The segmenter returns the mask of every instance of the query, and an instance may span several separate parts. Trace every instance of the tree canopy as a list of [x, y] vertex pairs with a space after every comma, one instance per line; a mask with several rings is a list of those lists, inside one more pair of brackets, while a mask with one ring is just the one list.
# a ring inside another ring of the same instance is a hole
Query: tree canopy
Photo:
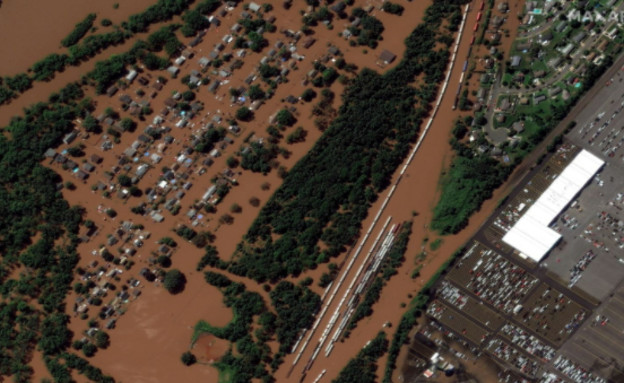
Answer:
[[172, 269], [166, 273], [164, 278], [163, 285], [167, 291], [173, 294], [177, 294], [183, 291], [186, 283], [186, 277], [182, 272], [177, 269]]

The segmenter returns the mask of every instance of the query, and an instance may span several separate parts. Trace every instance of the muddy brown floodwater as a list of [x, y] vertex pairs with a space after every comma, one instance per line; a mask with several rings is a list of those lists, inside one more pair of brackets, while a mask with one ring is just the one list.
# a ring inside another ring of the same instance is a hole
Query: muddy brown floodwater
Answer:
[[[99, 31], [108, 30], [100, 25], [101, 19], [108, 18], [116, 25], [125, 20], [129, 15], [141, 12], [156, 0], [4, 0], [0, 9], [0, 35], [2, 39], [0, 46], [0, 75], [5, 76], [24, 72], [37, 61], [52, 53], [66, 51], [61, 45], [61, 40], [71, 32], [76, 24], [82, 20], [90, 13], [96, 13], [98, 17], [94, 23]], [[116, 10], [112, 6], [119, 2], [119, 6]]]
[[[90, 186], [102, 179], [103, 173], [117, 163], [117, 157], [143, 130], [147, 123], [142, 121], [135, 133], [125, 133], [120, 144], [108, 152], [99, 151], [100, 136], [94, 135], [84, 141], [87, 158], [95, 153], [105, 158], [85, 184], [77, 182], [67, 171], [51, 165], [63, 178], [76, 184], [76, 191], [63, 191], [70, 203], [86, 207], [86, 218], [93, 220], [99, 228], [98, 234], [77, 249], [81, 255], [80, 266], [86, 268], [94, 258], [90, 253], [102, 244], [117, 225], [126, 219], [143, 225], [153, 234], [134, 258], [136, 265], [122, 274], [117, 287], [148, 264], [147, 260], [157, 246], [156, 241], [165, 236], [172, 236], [179, 244], [172, 257], [173, 267], [185, 272], [187, 280], [186, 289], [173, 297], [160, 286], [147, 283], [141, 278], [141, 295], [129, 304], [124, 314], [118, 318], [116, 328], [108, 331], [112, 344], [105, 350], [99, 350], [92, 362], [119, 381], [130, 382], [217, 381], [217, 370], [201, 364], [186, 368], [180, 361], [180, 355], [189, 349], [193, 326], [202, 318], [215, 326], [225, 326], [232, 318], [232, 311], [223, 305], [221, 292], [205, 283], [202, 273], [195, 272], [195, 267], [203, 252], [176, 236], [171, 229], [180, 223], [189, 224], [185, 214], [192, 202], [200, 197], [210, 185], [210, 179], [226, 168], [226, 159], [238, 149], [247, 135], [252, 132], [265, 137], [269, 116], [289, 104], [280, 101], [290, 95], [299, 96], [307, 86], [302, 86], [303, 77], [313, 66], [311, 61], [325, 55], [329, 40], [345, 53], [346, 61], [380, 70], [375, 64], [382, 49], [389, 49], [400, 57], [404, 51], [403, 40], [419, 22], [429, 2], [406, 3], [406, 12], [400, 17], [373, 11], [385, 26], [384, 39], [376, 50], [350, 47], [347, 41], [336, 36], [344, 28], [341, 21], [336, 19], [334, 31], [321, 25], [315, 28], [317, 41], [312, 47], [298, 51], [306, 57], [288, 77], [290, 81], [279, 86], [274, 97], [258, 110], [253, 121], [241, 124], [243, 131], [203, 176], [193, 173], [190, 180], [195, 184], [182, 201], [181, 213], [175, 217], [165, 212], [165, 222], [156, 225], [148, 218], [130, 213], [130, 207], [139, 204], [139, 199], [122, 200], [115, 197], [107, 199], [91, 191]], [[469, 227], [457, 236], [445, 237], [442, 246], [428, 258], [419, 278], [415, 282], [409, 276], [414, 267], [413, 258], [419, 252], [425, 236], [434, 237], [426, 229], [439, 194], [438, 185], [439, 175], [452, 156], [448, 141], [452, 120], [460, 114], [451, 111], [456, 86], [470, 38], [464, 38], [447, 92], [438, 115], [424, 143], [399, 185], [382, 218], [392, 215], [394, 223], [414, 219], [413, 233], [403, 267], [385, 288], [381, 301], [375, 305], [373, 316], [361, 322], [346, 342], [337, 344], [329, 360], [321, 354], [308, 377], [313, 379], [323, 369], [329, 369], [325, 380], [333, 379], [350, 358], [389, 320], [395, 325], [404, 311], [398, 304], [409, 301], [407, 294], [416, 292], [443, 261], [473, 234], [494, 206], [496, 198], [489, 202], [471, 219]], [[236, 169], [239, 186], [234, 187], [219, 205], [217, 214], [208, 216], [197, 229], [216, 233], [215, 245], [223, 259], [228, 259], [260, 209], [248, 203], [252, 195], [264, 203], [281, 183], [276, 171], [263, 175]], [[201, 88], [197, 98], [205, 102], [205, 108], [191, 124], [209, 121], [215, 113], [226, 119], [233, 114], [238, 106], [229, 104], [228, 88], [240, 85], [262, 56], [252, 53], [246, 58], [243, 67], [214, 95]], [[296, 104], [298, 123], [309, 133], [305, 142], [286, 146], [292, 153], [288, 159], [279, 158], [280, 164], [289, 169], [309, 150], [320, 135], [310, 118], [311, 108], [311, 104]], [[183, 65], [181, 76], [198, 67], [196, 59], [207, 54], [236, 21], [242, 10], [240, 6], [224, 18], [217, 34], [211, 29], [204, 42], [195, 48], [196, 56]], [[65, 82], [77, 80], [88, 66], [69, 69], [50, 83], [39, 84], [17, 101], [24, 104], [47, 99], [49, 92], [58, 90]], [[155, 183], [163, 166], [170, 166], [190, 133], [189, 129], [173, 129], [177, 142], [167, 149], [162, 162], [149, 172], [138, 184], [141, 191]], [[277, 27], [298, 30], [303, 2], [297, 2], [288, 13], [279, 6], [272, 12], [277, 18]], [[179, 79], [170, 81], [151, 102], [157, 113], [173, 90], [183, 90]], [[87, 323], [74, 316], [72, 310], [75, 294], [68, 296], [68, 312], [72, 317], [70, 328], [79, 340]], [[234, 225], [217, 225], [218, 216], [228, 211], [233, 202], [242, 206], [242, 213], [233, 213]], [[97, 115], [110, 105], [125, 117], [117, 97], [111, 98], [97, 96]], [[294, 381], [299, 375], [286, 376], [294, 356], [290, 354], [276, 375], [278, 382]], [[201, 359], [199, 348], [212, 344], [216, 353], [227, 346], [204, 337], [194, 350]], [[257, 283], [234, 276], [228, 276], [235, 281], [244, 282], [249, 290], [258, 292], [268, 301], [266, 294]], [[22, 108], [17, 102], [0, 109], [0, 120], [7, 119]], [[56, 36], [48, 51], [38, 55], [26, 65], [53, 51], [70, 28]], [[98, 212], [98, 204], [115, 209], [119, 215], [113, 220]], [[367, 228], [385, 196], [384, 192], [362, 227]], [[65, 24], [72, 26], [97, 7], [93, 6]], [[301, 278], [312, 276], [316, 280], [326, 267], [322, 266], [304, 274]], [[277, 39], [285, 40], [280, 33], [266, 35], [272, 47]], [[102, 10], [111, 9], [113, 1], [101, 1]], [[135, 84], [124, 92], [133, 96], [139, 87]], [[334, 83], [332, 90], [340, 96], [343, 86]], [[0, 10], [1, 16], [15, 0], [6, 2]], [[122, 2], [118, 12], [126, 12], [129, 2]], [[270, 190], [261, 190], [260, 185], [266, 182], [271, 185]], [[35, 376], [48, 376], [37, 367]], [[307, 360], [311, 351], [309, 347], [302, 360]], [[67, 7], [75, 0], [64, 0]], [[355, 5], [364, 6], [367, 2], [359, 1]], [[413, 219], [412, 210], [419, 213]], [[314, 283], [313, 289], [322, 293]], [[137, 11], [146, 8], [144, 3]], [[89, 312], [91, 318], [97, 312]]]
[[[45, 82], [33, 82], [32, 87], [7, 104], [0, 106], [0, 126], [7, 126], [12, 116], [23, 114], [23, 109], [36, 103], [47, 101], [50, 94], [58, 91], [70, 82], [79, 81], [82, 76], [93, 69], [96, 62], [104, 60], [114, 54], [118, 54], [128, 51], [137, 39], [145, 39], [149, 32], [137, 34], [121, 45], [113, 46], [98, 54], [86, 62], [82, 63], [78, 66], [67, 66], [63, 72], [55, 74], [54, 78]], [[108, 17], [116, 24], [127, 19], [129, 15], [141, 12], [155, 2], [151, 0], [138, 0], [134, 2], [127, 2], [133, 6], [123, 4], [116, 10], [112, 8], [113, 1], [107, 0], [97, 3], [99, 7], [94, 7], [91, 11], [87, 10], [77, 16], [77, 21], [72, 24], [70, 29], [59, 37], [53, 45], [39, 45], [37, 55], [33, 61], [24, 62], [24, 65], [19, 65], [11, 60], [5, 60], [1, 65], [11, 64], [14, 69], [7, 69], [11, 74], [25, 72], [33, 63], [53, 52], [62, 52], [60, 41], [68, 33], [72, 30], [74, 24], [81, 20], [90, 12], [97, 12], [98, 17], [93, 25], [99, 25], [100, 19]], [[55, 0], [54, 4], [66, 2], [68, 7], [77, 0]], [[149, 31], [155, 30], [168, 22], [153, 25]], [[0, 45], [0, 50], [6, 49], [4, 40]], [[100, 26], [96, 33], [108, 30]], [[6, 75], [10, 73], [0, 71], [0, 75]], [[4, 6], [0, 11], [0, 18], [3, 14]], [[27, 4], [35, 0], [27, 0]], [[4, 27], [0, 20], [0, 28]], [[7, 44], [10, 44], [12, 40], [7, 40]], [[102, 6], [102, 12], [97, 11]], [[102, 4], [107, 4], [106, 8]], [[0, 36], [3, 36], [1, 31]]]
[[[139, 203], [139, 199], [121, 200], [115, 197], [109, 199], [91, 191], [91, 185], [102, 179], [103, 173], [117, 163], [117, 158], [142, 132], [147, 123], [142, 121], [135, 132], [124, 134], [121, 144], [106, 152], [100, 151], [101, 134], [82, 139], [88, 159], [92, 153], [105, 158], [86, 183], [79, 183], [66, 171], [51, 165], [64, 179], [74, 181], [77, 190], [63, 192], [70, 202], [87, 208], [87, 218], [93, 220], [99, 228], [98, 234], [77, 249], [81, 255], [80, 266], [84, 268], [94, 259], [105, 265], [101, 258], [91, 256], [92, 251], [100, 246], [119, 223], [125, 220], [144, 225], [151, 233], [151, 237], [134, 257], [135, 265], [121, 276], [119, 286], [132, 277], [136, 277], [140, 268], [148, 266], [147, 259], [156, 248], [156, 241], [165, 236], [173, 236], [179, 244], [172, 258], [174, 267], [184, 272], [188, 281], [186, 289], [177, 296], [171, 296], [160, 286], [145, 283], [142, 277], [141, 296], [129, 304], [124, 314], [119, 317], [115, 329], [108, 331], [112, 342], [108, 349], [99, 351], [93, 359], [94, 364], [121, 381], [146, 382], [171, 381], [178, 377], [188, 381], [216, 381], [216, 369], [202, 365], [185, 368], [180, 361], [180, 354], [189, 349], [193, 325], [202, 318], [215, 326], [224, 326], [232, 317], [232, 311], [222, 305], [223, 297], [218, 291], [205, 283], [202, 273], [195, 272], [195, 266], [204, 252], [185, 242], [170, 231], [179, 223], [190, 224], [185, 214], [192, 202], [200, 198], [211, 184], [210, 179], [226, 168], [226, 159], [240, 147], [244, 138], [253, 133], [265, 137], [269, 117], [281, 108], [288, 106], [282, 100], [290, 95], [299, 96], [305, 88], [301, 84], [303, 77], [313, 67], [312, 60], [321, 57], [328, 48], [324, 43], [319, 42], [303, 52], [307, 56], [289, 76], [289, 82], [280, 85], [272, 99], [256, 111], [254, 121], [239, 124], [243, 131], [223, 153], [203, 176], [197, 175], [198, 166], [194, 167], [190, 180], [194, 185], [184, 198], [180, 214], [174, 217], [165, 212], [165, 222], [156, 225], [148, 218], [129, 213], [130, 207]], [[238, 183], [217, 207], [217, 214], [208, 214], [197, 229], [213, 231], [216, 235], [215, 245], [223, 259], [228, 259], [259, 210], [248, 203], [252, 195], [264, 203], [282, 182], [275, 170], [267, 175], [256, 174], [236, 168]], [[162, 166], [171, 166], [177, 154], [188, 139], [191, 129], [195, 129], [218, 113], [225, 119], [233, 115], [238, 106], [229, 104], [228, 88], [243, 85], [242, 79], [250, 73], [261, 56], [251, 53], [229, 82], [221, 86], [215, 96], [201, 87], [197, 97], [205, 103], [205, 109], [191, 122], [192, 128], [172, 130], [176, 142], [165, 150], [162, 161], [139, 182], [138, 187], [142, 190], [154, 184], [158, 177]], [[310, 116], [315, 101], [309, 104], [297, 103], [297, 126], [302, 126], [308, 133], [305, 142], [286, 146], [291, 153], [289, 159], [279, 158], [279, 163], [289, 169], [311, 148], [321, 134], [315, 127]], [[225, 17], [219, 33], [211, 32], [202, 44], [195, 48], [195, 57], [182, 66], [181, 77], [193, 69], [199, 69], [197, 59], [212, 50], [212, 46], [238, 18], [238, 8], [233, 15]], [[151, 102], [154, 110], [159, 111], [172, 92], [185, 90], [179, 79], [171, 79]], [[89, 90], [97, 105], [95, 116], [110, 107], [125, 116], [117, 97], [96, 96]], [[75, 296], [72, 292], [68, 298], [68, 314], [73, 316], [69, 326], [79, 340], [86, 328], [86, 321], [79, 320], [72, 312]], [[217, 217], [228, 212], [233, 202], [242, 206], [242, 213], [231, 213], [234, 217], [234, 225], [218, 225]], [[282, 10], [275, 10], [279, 27], [298, 29], [299, 20], [293, 20]], [[233, 280], [246, 283], [248, 289], [262, 294], [268, 303], [267, 294], [256, 283], [230, 275]], [[116, 210], [118, 215], [113, 221], [98, 211], [98, 205]], [[284, 36], [277, 34], [266, 35], [271, 46]], [[134, 95], [140, 86], [135, 84], [121, 93]], [[342, 93], [342, 85], [335, 83], [331, 89], [338, 95]], [[368, 54], [366, 65], [374, 66], [375, 55]], [[339, 40], [338, 44], [341, 50], [348, 47], [346, 40]], [[269, 190], [262, 190], [260, 185], [265, 182], [271, 185]], [[157, 72], [151, 73], [152, 79], [159, 75], [169, 75]], [[145, 93], [150, 93], [153, 88], [143, 87]], [[90, 317], [96, 316], [97, 312], [89, 312]], [[339, 96], [334, 104], [338, 108]], [[267, 84], [260, 84], [266, 90]]]

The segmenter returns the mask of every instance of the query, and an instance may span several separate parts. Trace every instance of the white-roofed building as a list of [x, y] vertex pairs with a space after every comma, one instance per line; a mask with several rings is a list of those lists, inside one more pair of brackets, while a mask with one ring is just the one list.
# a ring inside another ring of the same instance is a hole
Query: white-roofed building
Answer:
[[582, 150], [507, 233], [503, 236], [503, 241], [517, 250], [523, 258], [528, 258], [536, 262], [540, 261], [560, 239], [560, 234], [548, 227], [600, 169], [605, 162], [586, 150]]

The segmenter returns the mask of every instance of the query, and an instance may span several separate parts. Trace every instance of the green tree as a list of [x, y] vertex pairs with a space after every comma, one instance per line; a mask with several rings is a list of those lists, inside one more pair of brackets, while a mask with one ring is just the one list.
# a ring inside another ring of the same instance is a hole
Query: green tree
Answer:
[[292, 133], [287, 136], [286, 140], [288, 144], [296, 143], [305, 141], [306, 135], [307, 137], [307, 132], [300, 126], [295, 129]]
[[382, 10], [385, 12], [389, 12], [387, 13], [398, 15], [402, 15], [404, 8], [402, 5], [390, 2], [391, 1], [386, 1], [383, 3]]
[[177, 245], [176, 241], [173, 238], [169, 237], [164, 237], [160, 239], [159, 243], [164, 244], [171, 247], [176, 247]]
[[237, 167], [239, 165], [239, 161], [236, 157], [232, 156], [231, 156], [227, 158], [226, 163], [228, 167], [233, 168]]
[[157, 263], [164, 268], [168, 268], [170, 267], [172, 263], [170, 257], [165, 255], [160, 255], [157, 259]]
[[118, 181], [121, 186], [124, 187], [130, 187], [132, 184], [132, 178], [125, 174], [120, 174], [118, 177]]
[[190, 10], [184, 14], [183, 18], [182, 18], [185, 23], [181, 30], [182, 34], [186, 37], [194, 36], [197, 32], [201, 30], [209, 27], [209, 23], [206, 17], [196, 10]]
[[172, 38], [168, 40], [167, 41], [164, 46], [165, 51], [169, 57], [170, 57], [177, 53], [183, 46], [183, 44], [176, 38]]
[[97, 348], [94, 344], [93, 344], [89, 342], [85, 342], [82, 346], [82, 350], [83, 354], [87, 357], [91, 357], [96, 354]]
[[265, 97], [265, 92], [261, 89], [260, 85], [255, 84], [255, 85], [250, 86], [249, 91], [248, 89], [247, 93], [250, 99], [254, 100], [258, 100], [266, 98]]
[[136, 126], [136, 122], [132, 119], [128, 117], [124, 117], [120, 122], [120, 125], [123, 130], [125, 131], [129, 131], [131, 132], [135, 130]]
[[80, 157], [84, 156], [84, 151], [83, 151], [81, 146], [80, 145], [76, 145], [67, 149], [67, 152], [70, 156], [75, 157]]
[[160, 57], [155, 54], [151, 52], [147, 52], [141, 60], [148, 70], [160, 70], [164, 69], [169, 65], [169, 61], [167, 59]]
[[313, 89], [309, 88], [303, 92], [303, 93], [301, 97], [304, 101], [309, 102], [313, 100], [317, 95], [315, 91]]
[[181, 356], [181, 360], [184, 365], [189, 366], [195, 363], [196, 363], [196, 359], [195, 355], [188, 351], [186, 352], [184, 352]]
[[277, 114], [275, 118], [275, 120], [279, 125], [284, 126], [291, 126], [297, 121], [293, 114], [288, 110], [286, 109], [281, 109]]
[[236, 112], [235, 116], [238, 120], [245, 121], [250, 121], [253, 117], [253, 112], [247, 107], [244, 106], [239, 108]]
[[100, 129], [99, 122], [90, 114], [88, 114], [85, 118], [83, 122], [83, 126], [87, 132], [98, 132]]
[[166, 290], [172, 294], [177, 294], [183, 291], [186, 283], [186, 278], [184, 274], [180, 271], [176, 269], [172, 269], [166, 273], [163, 284]]
[[102, 330], [98, 330], [94, 337], [95, 345], [99, 348], [100, 348], [104, 349], [108, 347], [110, 343], [110, 338], [108, 334], [104, 331]]

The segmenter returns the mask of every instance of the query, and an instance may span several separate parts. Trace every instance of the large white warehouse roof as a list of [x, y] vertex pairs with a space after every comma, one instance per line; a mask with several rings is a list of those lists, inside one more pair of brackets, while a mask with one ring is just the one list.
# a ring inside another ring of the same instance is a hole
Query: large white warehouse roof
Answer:
[[504, 242], [518, 250], [521, 256], [539, 262], [559, 240], [560, 234], [548, 227], [551, 223], [583, 188], [604, 164], [602, 160], [586, 150], [582, 150], [507, 233], [503, 238]]

